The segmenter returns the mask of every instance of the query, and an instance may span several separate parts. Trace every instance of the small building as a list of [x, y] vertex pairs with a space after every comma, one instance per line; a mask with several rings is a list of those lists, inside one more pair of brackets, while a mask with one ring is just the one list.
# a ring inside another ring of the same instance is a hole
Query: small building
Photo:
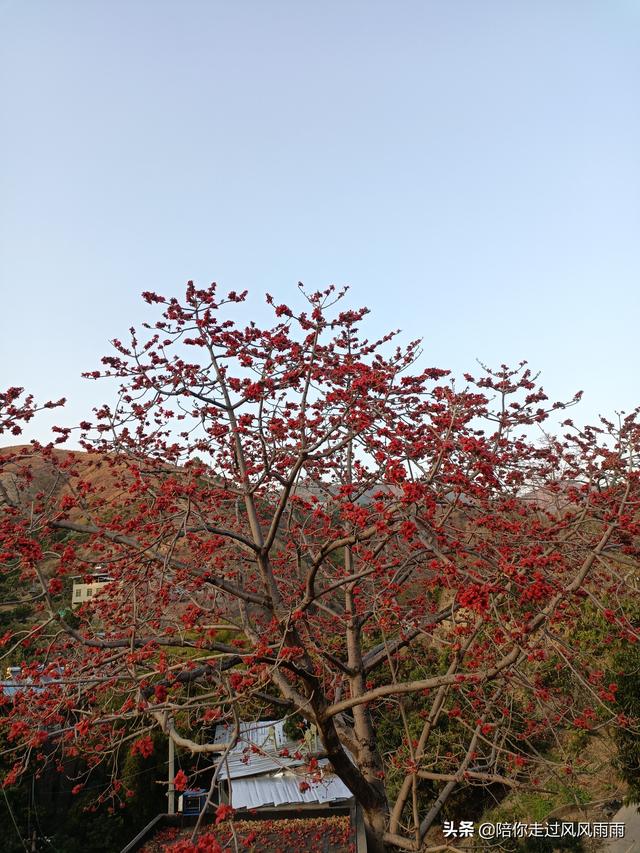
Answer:
[[33, 693], [39, 693], [46, 689], [47, 685], [55, 681], [57, 676], [62, 676], [63, 670], [59, 667], [47, 670], [48, 674], [43, 674], [46, 668], [40, 664], [35, 675], [35, 684], [33, 677], [24, 674], [21, 666], [10, 666], [6, 668], [6, 678], [0, 681], [0, 695], [9, 701], [13, 701], [26, 694]]
[[[202, 833], [213, 834], [223, 849], [229, 849], [230, 839], [229, 822], [216, 820], [216, 805], [225, 802], [233, 806], [232, 832], [238, 846], [267, 853], [281, 853], [285, 849], [291, 850], [292, 838], [296, 839], [297, 850], [327, 853], [366, 853], [366, 836], [362, 814], [350, 791], [339, 778], [322, 752], [321, 744], [313, 726], [299, 739], [292, 739], [286, 734], [284, 719], [240, 723], [238, 742], [221, 760], [218, 770], [218, 796], [202, 817]], [[183, 792], [178, 805], [178, 814], [157, 815], [120, 853], [161, 853], [171, 844], [188, 840], [209, 794], [197, 789]], [[234, 725], [221, 724], [215, 728], [214, 743], [227, 744], [234, 732]]]
[[94, 572], [89, 575], [75, 576], [72, 579], [73, 583], [72, 592], [72, 607], [77, 607], [92, 599], [96, 595], [108, 584], [113, 582], [113, 578], [102, 572]]
[[[319, 741], [314, 728], [309, 729], [303, 740], [292, 740], [284, 733], [284, 720], [241, 723], [238, 741], [223, 761], [218, 777], [221, 789], [221, 798], [232, 805], [235, 810], [308, 804], [325, 805], [350, 805], [353, 800], [352, 794], [335, 772], [327, 759], [322, 757]], [[233, 726], [225, 724], [217, 727], [213, 742], [226, 743], [232, 736]], [[313, 758], [314, 771], [309, 773], [308, 766]]]
[[11, 676], [8, 675], [6, 679], [0, 680], [0, 697], [2, 697], [2, 701], [6, 701], [11, 702], [19, 696], [31, 690], [40, 691], [42, 687], [34, 688], [29, 680], [22, 680], [12, 674]]

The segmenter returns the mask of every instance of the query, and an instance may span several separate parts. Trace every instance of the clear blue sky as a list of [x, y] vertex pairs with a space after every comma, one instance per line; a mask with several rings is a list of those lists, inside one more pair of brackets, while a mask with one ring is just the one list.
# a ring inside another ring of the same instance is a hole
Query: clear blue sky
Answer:
[[81, 418], [109, 390], [78, 378], [108, 351], [108, 340], [148, 315], [138, 296], [145, 289], [178, 294], [188, 278], [254, 292], [256, 320], [264, 315], [262, 295], [267, 289], [282, 302], [294, 297], [298, 279], [313, 287], [349, 283], [352, 302], [372, 308], [374, 332], [400, 326], [407, 338], [424, 337], [426, 363], [473, 371], [476, 357], [491, 363], [529, 359], [554, 397], [585, 389], [585, 401], [573, 415], [580, 421], [639, 404], [638, 347], [640, 252], [640, 4], [634, 0], [451, 0], [404, 2], [288, 2], [276, 0], [190, 2], [59, 0], [52, 2], [0, 1], [0, 271], [2, 290], [0, 385], [25, 385], [41, 397], [70, 396], [67, 422]]

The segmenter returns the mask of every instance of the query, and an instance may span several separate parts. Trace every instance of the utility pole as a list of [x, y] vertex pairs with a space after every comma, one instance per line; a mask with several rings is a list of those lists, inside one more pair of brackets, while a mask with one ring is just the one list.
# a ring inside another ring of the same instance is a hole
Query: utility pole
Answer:
[[[175, 815], [175, 790], [174, 786], [175, 766], [175, 746], [170, 733], [169, 736], [169, 747], [168, 770], [168, 815]], [[171, 726], [168, 730], [171, 731]]]
[[170, 736], [169, 739], [169, 751], [168, 774], [168, 815], [175, 815], [175, 790], [174, 786], [175, 766], [175, 748], [173, 740]]

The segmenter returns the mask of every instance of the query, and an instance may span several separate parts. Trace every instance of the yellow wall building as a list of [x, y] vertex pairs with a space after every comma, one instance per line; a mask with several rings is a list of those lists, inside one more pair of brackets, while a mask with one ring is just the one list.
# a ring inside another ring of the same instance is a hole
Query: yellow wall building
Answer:
[[90, 576], [91, 580], [87, 583], [84, 576], [77, 576], [73, 577], [72, 598], [72, 606], [76, 607], [90, 600], [102, 590], [107, 584], [112, 582], [114, 578], [102, 573], [95, 573]]

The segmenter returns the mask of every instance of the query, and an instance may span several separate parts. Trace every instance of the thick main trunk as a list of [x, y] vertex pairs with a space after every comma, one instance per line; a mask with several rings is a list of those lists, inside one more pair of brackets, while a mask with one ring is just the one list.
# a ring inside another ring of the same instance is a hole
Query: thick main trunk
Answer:
[[385, 853], [384, 837], [389, 813], [388, 802], [383, 784], [380, 779], [367, 779], [369, 773], [355, 764], [345, 751], [336, 731], [334, 721], [323, 716], [322, 711], [326, 710], [326, 704], [324, 709], [315, 709], [318, 726], [327, 757], [337, 775], [351, 791], [364, 816], [368, 847], [368, 853]]
[[364, 810], [364, 816], [367, 844], [367, 853], [386, 853], [387, 849], [384, 840], [384, 835], [387, 822], [388, 813], [385, 808]]

